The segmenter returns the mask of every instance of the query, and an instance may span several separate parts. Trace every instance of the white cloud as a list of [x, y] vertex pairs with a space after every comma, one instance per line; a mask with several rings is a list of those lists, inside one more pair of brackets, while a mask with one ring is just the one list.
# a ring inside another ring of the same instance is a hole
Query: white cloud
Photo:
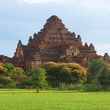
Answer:
[[53, 3], [53, 2], [57, 3], [65, 1], [66, 0], [19, 0], [17, 1], [21, 3], [32, 4], [40, 4]]
[[79, 6], [77, 5], [82, 6], [86, 6], [87, 7], [97, 9], [95, 8], [99, 9], [103, 9], [110, 10], [110, 1], [108, 0], [17, 0], [19, 3], [32, 4], [30, 5], [35, 4], [41, 4], [56, 3], [61, 3], [62, 5], [66, 3], [67, 4], [75, 6]]
[[103, 55], [105, 53], [109, 53], [110, 55], [110, 44], [96, 44], [95, 46], [98, 53], [99, 54]]

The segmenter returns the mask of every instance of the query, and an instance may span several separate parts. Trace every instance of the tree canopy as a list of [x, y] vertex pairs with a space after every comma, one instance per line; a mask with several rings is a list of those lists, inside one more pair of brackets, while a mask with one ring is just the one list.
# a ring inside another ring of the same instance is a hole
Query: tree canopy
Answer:
[[101, 85], [100, 80], [103, 75], [107, 72], [107, 65], [103, 60], [99, 59], [98, 60], [94, 60], [89, 64], [88, 71], [88, 82], [90, 82], [96, 84], [99, 90], [101, 87]]
[[51, 62], [47, 63], [43, 66], [47, 72], [48, 79], [51, 83], [51, 84], [55, 85], [59, 85], [61, 83], [75, 83], [73, 84], [77, 83], [81, 83], [85, 81], [86, 79], [87, 72], [85, 68], [76, 63], [58, 63]]

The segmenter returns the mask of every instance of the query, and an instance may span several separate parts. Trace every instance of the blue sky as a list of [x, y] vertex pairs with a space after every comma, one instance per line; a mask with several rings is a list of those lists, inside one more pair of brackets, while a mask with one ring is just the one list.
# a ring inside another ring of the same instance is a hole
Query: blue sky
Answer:
[[82, 37], [83, 43], [87, 42], [90, 43], [92, 42], [95, 46], [98, 53], [102, 55], [106, 52], [110, 53], [110, 0], [1, 0], [0, 3], [0, 54], [3, 54], [12, 57], [14, 53], [19, 39], [25, 44], [27, 44], [28, 39], [30, 35], [33, 35], [36, 31], [36, 33], [42, 28], [46, 21], [46, 19], [52, 15], [56, 15], [60, 17], [63, 21], [63, 22], [70, 31], [74, 31], [76, 34], [80, 34]]

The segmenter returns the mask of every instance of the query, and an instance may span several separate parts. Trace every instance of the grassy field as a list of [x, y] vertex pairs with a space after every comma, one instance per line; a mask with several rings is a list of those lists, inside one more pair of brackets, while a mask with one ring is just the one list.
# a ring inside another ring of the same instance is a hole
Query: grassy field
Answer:
[[67, 91], [61, 92], [63, 91], [42, 91], [39, 93], [35, 93], [35, 91], [31, 90], [0, 90], [0, 110], [110, 110], [110, 93], [106, 92], [105, 93], [101, 92], [95, 93], [96, 92], [90, 93], [83, 93]]

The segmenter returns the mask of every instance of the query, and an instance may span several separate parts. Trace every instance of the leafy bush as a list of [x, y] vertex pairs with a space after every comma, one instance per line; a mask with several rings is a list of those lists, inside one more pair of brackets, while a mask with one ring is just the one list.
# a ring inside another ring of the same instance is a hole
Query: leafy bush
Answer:
[[73, 84], [82, 83], [86, 81], [86, 78], [87, 72], [85, 68], [76, 63], [59, 63], [49, 62], [47, 63], [43, 66], [45, 69], [47, 73], [47, 80], [48, 80], [50, 85], [54, 87], [58, 87], [60, 83], [70, 84], [73, 83]]
[[100, 91], [96, 84], [92, 83], [87, 83], [83, 84], [83, 91], [88, 92], [95, 92]]
[[39, 92], [39, 89], [44, 87], [44, 85], [45, 87], [47, 83], [46, 78], [46, 73], [45, 69], [41, 68], [40, 68], [36, 70], [35, 70], [32, 77], [32, 85], [35, 86], [33, 87], [37, 89], [37, 92]]
[[107, 70], [100, 79], [101, 86], [103, 90], [108, 91], [110, 91], [110, 69], [108, 68]]
[[7, 63], [5, 64], [0, 64], [0, 87], [3, 88], [16, 88], [22, 81], [22, 79], [23, 81], [26, 76], [24, 70], [21, 68], [16, 67], [12, 64], [11, 63]]
[[61, 90], [70, 90], [79, 91], [83, 91], [83, 84], [68, 84], [62, 83], [60, 84], [58, 89]]
[[103, 77], [103, 76], [107, 71], [107, 66], [105, 62], [103, 60], [99, 59], [98, 60], [94, 60], [89, 64], [88, 71], [88, 82], [94, 84], [92, 85], [96, 85], [98, 89], [102, 89], [101, 86], [101, 77]]

